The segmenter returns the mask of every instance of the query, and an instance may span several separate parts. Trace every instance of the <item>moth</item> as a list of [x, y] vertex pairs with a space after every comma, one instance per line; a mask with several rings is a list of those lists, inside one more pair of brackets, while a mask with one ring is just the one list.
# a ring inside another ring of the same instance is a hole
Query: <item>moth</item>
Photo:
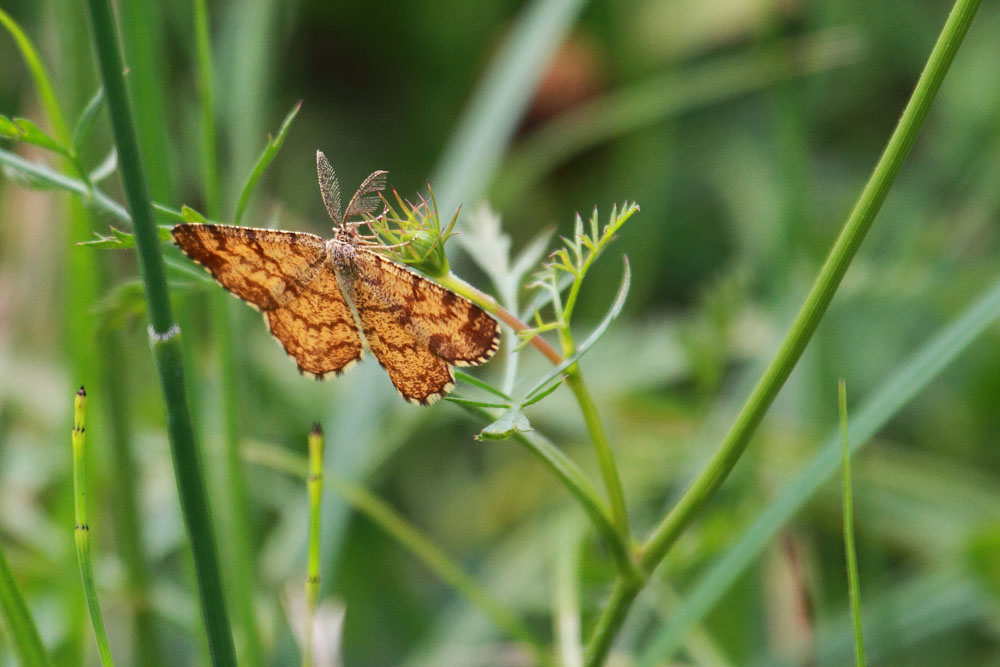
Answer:
[[380, 245], [360, 235], [357, 228], [366, 222], [357, 219], [378, 210], [381, 191], [386, 187], [387, 171], [375, 171], [363, 181], [342, 213], [340, 190], [335, 172], [324, 154], [317, 150], [317, 170], [322, 198], [335, 230], [331, 240], [303, 232], [260, 229], [216, 224], [181, 223], [172, 228], [172, 238], [185, 254], [206, 268], [221, 286], [262, 312], [270, 330], [303, 373], [321, 379], [330, 374], [338, 375], [361, 359], [366, 346], [387, 372], [398, 393], [413, 404], [427, 405], [441, 398], [454, 388], [453, 366], [473, 366], [487, 362], [499, 348], [500, 328], [493, 318], [469, 300], [396, 263], [377, 252]]

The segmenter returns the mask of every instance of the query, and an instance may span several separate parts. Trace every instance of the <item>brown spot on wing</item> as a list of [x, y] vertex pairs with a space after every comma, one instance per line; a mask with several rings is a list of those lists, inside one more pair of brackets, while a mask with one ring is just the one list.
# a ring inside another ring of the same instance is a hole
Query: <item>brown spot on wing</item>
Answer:
[[323, 242], [320, 237], [307, 233], [237, 227], [224, 225], [183, 223], [175, 226], [170, 232], [174, 240], [184, 253], [206, 268], [223, 287], [264, 312], [288, 303], [308, 286], [321, 267], [325, 256]]
[[354, 318], [337, 282], [332, 266], [326, 261], [306, 289], [284, 305], [264, 313], [271, 331], [289, 355], [295, 359], [300, 371], [314, 375], [319, 378], [328, 373], [340, 373], [362, 356], [362, 345]]
[[345, 277], [350, 281], [351, 294], [372, 353], [386, 369], [393, 383], [403, 396], [413, 402], [424, 404], [432, 402], [449, 392], [455, 384], [449, 364], [473, 365], [485, 362], [494, 354], [499, 344], [499, 328], [497, 323], [474, 304], [428, 280], [399, 266], [367, 249], [358, 247], [353, 274]]

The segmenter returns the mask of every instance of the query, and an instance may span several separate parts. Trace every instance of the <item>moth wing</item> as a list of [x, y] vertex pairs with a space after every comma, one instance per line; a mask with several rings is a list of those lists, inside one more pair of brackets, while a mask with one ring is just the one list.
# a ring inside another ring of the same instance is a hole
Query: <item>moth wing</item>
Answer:
[[223, 287], [262, 311], [274, 309], [292, 300], [307, 287], [322, 265], [325, 255], [323, 241], [320, 237], [307, 233], [260, 229], [212, 224], [183, 223], [172, 228], [171, 237], [184, 253], [206, 268]]
[[362, 344], [355, 320], [340, 288], [332, 265], [327, 261], [321, 267], [309, 285], [294, 298], [280, 307], [265, 312], [265, 318], [272, 333], [296, 362], [300, 371], [314, 376], [318, 379], [329, 373], [339, 374], [362, 357]]
[[449, 365], [476, 365], [486, 362], [499, 348], [500, 332], [497, 322], [468, 300], [398, 265], [368, 249], [358, 248], [356, 255], [356, 270], [351, 286], [351, 294], [372, 353], [386, 369], [393, 383], [403, 396], [412, 402], [426, 404], [441, 398], [454, 387], [454, 379]]

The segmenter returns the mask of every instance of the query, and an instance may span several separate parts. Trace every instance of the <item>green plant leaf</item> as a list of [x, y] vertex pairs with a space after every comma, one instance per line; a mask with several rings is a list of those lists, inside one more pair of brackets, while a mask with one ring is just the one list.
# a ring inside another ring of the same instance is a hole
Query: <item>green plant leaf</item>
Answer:
[[38, 146], [65, 156], [72, 158], [72, 151], [58, 142], [43, 131], [31, 120], [24, 118], [16, 118], [12, 120], [0, 115], [0, 135], [22, 142]]
[[194, 209], [186, 205], [183, 205], [181, 210], [181, 214], [185, 222], [201, 223], [203, 224], [207, 222], [206, 217]]
[[118, 165], [116, 148], [112, 148], [104, 159], [89, 173], [88, 177], [92, 184], [96, 184], [104, 180], [116, 171]]
[[452, 394], [445, 397], [445, 400], [465, 407], [485, 408], [496, 409], [506, 409], [512, 406], [510, 403], [500, 402], [494, 402], [469, 399]]
[[526, 398], [520, 403], [521, 407], [526, 407], [535, 404], [552, 393], [562, 384], [565, 379], [565, 376], [561, 376], [549, 386], [543, 390], [535, 392], [533, 394], [530, 398]]
[[121, 231], [113, 227], [109, 227], [110, 235], [106, 236], [94, 232], [96, 237], [94, 240], [80, 242], [76, 245], [87, 246], [103, 249], [125, 249], [135, 247], [135, 238], [133, 234]]
[[173, 221], [176, 223], [182, 223], [188, 221], [182, 212], [163, 205], [154, 203], [153, 206], [155, 212], [165, 218]]
[[293, 107], [284, 120], [276, 136], [269, 139], [268, 144], [262, 152], [242, 189], [234, 219], [234, 224], [239, 224], [247, 204], [254, 189], [262, 174], [277, 154], [281, 147], [294, 119], [302, 106], [301, 100]]
[[[122, 231], [112, 226], [113, 227], [109, 227], [110, 235], [106, 236], [99, 234], [95, 232], [96, 239], [89, 241], [78, 242], [77, 245], [103, 249], [126, 249], [135, 247], [136, 243], [135, 236], [131, 233]], [[161, 242], [172, 242], [171, 226], [165, 226], [161, 225], [157, 227], [157, 233]]]
[[521, 402], [523, 404], [547, 387], [548, 383], [559, 376], [568, 368], [575, 363], [601, 338], [621, 312], [627, 296], [630, 284], [630, 269], [627, 257], [623, 255], [624, 269], [622, 281], [615, 299], [604, 318], [585, 340], [579, 345], [575, 353], [562, 361], [532, 387], [524, 396]]
[[454, 369], [454, 374], [456, 379], [467, 383], [473, 385], [509, 402], [514, 401], [511, 397], [502, 391], [483, 381], [458, 369]]
[[72, 141], [72, 150], [74, 154], [78, 153], [92, 126], [97, 113], [100, 109], [104, 100], [104, 90], [102, 85], [98, 89], [88, 102], [81, 113], [74, 130]]
[[474, 438], [479, 441], [490, 440], [503, 440], [511, 437], [516, 433], [525, 433], [533, 430], [527, 418], [518, 406], [510, 406], [497, 420], [483, 428]]

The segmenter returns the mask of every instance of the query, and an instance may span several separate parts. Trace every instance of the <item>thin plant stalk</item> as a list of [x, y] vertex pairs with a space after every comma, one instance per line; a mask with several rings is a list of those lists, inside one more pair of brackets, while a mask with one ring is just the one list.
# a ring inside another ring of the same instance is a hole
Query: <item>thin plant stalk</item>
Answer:
[[123, 78], [124, 71], [114, 19], [109, 0], [88, 0], [88, 8], [99, 67], [104, 84], [119, 160], [122, 181], [134, 224], [140, 266], [150, 318], [150, 339], [165, 405], [167, 428], [183, 515], [191, 543], [202, 613], [211, 659], [215, 665], [235, 665], [235, 652], [224, 597], [214, 532], [187, 400], [180, 344], [180, 331], [174, 320], [168, 293], [165, 268]]
[[[942, 30], [912, 95], [870, 178], [828, 256], [778, 352], [764, 372], [715, 454], [677, 503], [658, 525], [641, 548], [639, 564], [644, 572], [651, 573], [663, 559], [671, 547], [724, 481], [739, 459], [760, 422], [804, 350], [888, 193], [921, 128], [934, 98], [982, 0], [957, 0]], [[587, 651], [587, 665], [597, 665], [603, 662], [640, 587], [619, 577], [613, 587], [609, 601], [591, 636]]]
[[854, 536], [853, 499], [850, 464], [850, 447], [848, 433], [846, 382], [842, 377], [838, 383], [838, 397], [839, 421], [842, 451], [843, 487], [843, 511], [845, 554], [849, 585], [849, 596], [854, 638], [855, 659], [857, 667], [864, 667], [867, 663], [865, 655], [860, 596], [860, 589], [858, 567]]
[[313, 649], [315, 630], [315, 615], [320, 585], [320, 536], [323, 481], [324, 436], [320, 424], [316, 422], [308, 438], [308, 466], [307, 487], [309, 502], [309, 525], [307, 567], [307, 574], [305, 582], [305, 624], [303, 636], [303, 667], [313, 667]]
[[[624, 544], [629, 546], [632, 541], [625, 502], [619, 474], [605, 429], [579, 368], [579, 364], [574, 363], [566, 371], [566, 382], [576, 399], [581, 411], [598, 459], [599, 466], [609, 498], [612, 520]], [[565, 356], [571, 356], [574, 352], [572, 347], [563, 351]]]
[[[240, 367], [234, 347], [232, 300], [221, 290], [214, 290], [210, 297], [212, 323], [220, 361], [220, 395], [222, 412], [224, 457], [226, 483], [219, 486], [225, 495], [228, 517], [224, 528], [228, 547], [221, 554], [231, 575], [229, 592], [235, 608], [242, 651], [241, 660], [250, 667], [263, 665], [263, 656], [254, 601], [255, 585], [250, 505], [239, 445], [238, 375]], [[198, 73], [198, 85], [201, 127], [201, 161], [207, 214], [210, 219], [217, 220], [222, 214], [222, 194], [217, 152], [217, 137], [214, 108], [214, 84], [208, 10], [206, 0], [193, 0], [192, 11], [195, 24], [195, 51]]]
[[[640, 667], [658, 665], [670, 659], [688, 632], [706, 617], [723, 596], [745, 572], [782, 528], [836, 473], [841, 464], [839, 433], [834, 432], [824, 443], [810, 463], [785, 483], [782, 490], [747, 528], [687, 591], [683, 602], [671, 615], [671, 624], [662, 628], [635, 663]], [[855, 454], [868, 444], [881, 428], [1000, 318], [1000, 279], [971, 301], [956, 318], [927, 341], [907, 360], [885, 376], [880, 386], [867, 397], [851, 423], [851, 441]]]
[[75, 543], [78, 561], [84, 592], [97, 642], [102, 665], [106, 667], [113, 665], [110, 647], [98, 598], [93, 570], [89, 536], [89, 521], [86, 498], [85, 450], [86, 393], [82, 385], [74, 398], [74, 416], [71, 440], [72, 444], [74, 494]]

